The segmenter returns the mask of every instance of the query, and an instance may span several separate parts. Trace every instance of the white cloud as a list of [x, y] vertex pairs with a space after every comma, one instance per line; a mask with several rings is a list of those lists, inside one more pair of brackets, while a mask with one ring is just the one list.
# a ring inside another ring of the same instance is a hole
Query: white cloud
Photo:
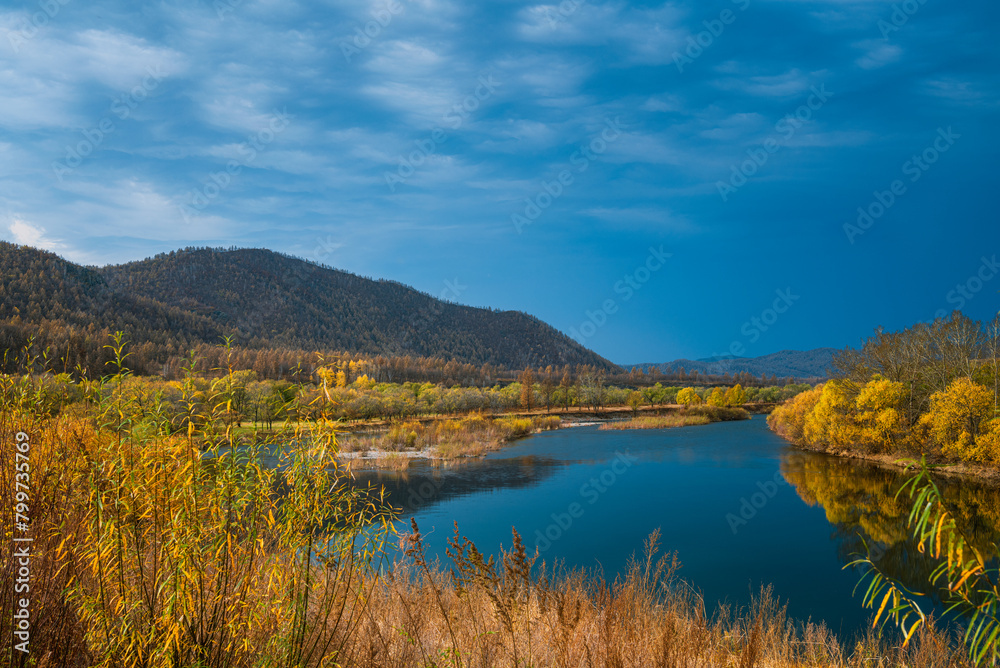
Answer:
[[554, 44], [563, 45], [615, 46], [625, 50], [629, 61], [645, 63], [662, 63], [671, 61], [673, 52], [679, 48], [688, 33], [679, 24], [682, 13], [669, 3], [655, 9], [630, 8], [620, 3], [597, 4], [583, 0], [572, 0], [567, 2], [529, 6], [519, 12], [518, 34], [525, 40], [550, 45]]
[[[733, 90], [760, 97], [789, 97], [797, 95], [807, 90], [810, 84], [810, 77], [798, 69], [794, 68], [786, 72], [776, 75], [757, 75], [733, 77], [718, 79], [713, 82], [716, 87], [725, 90]], [[812, 73], [813, 78], [820, 73]]]
[[580, 211], [581, 214], [621, 226], [654, 226], [660, 231], [685, 232], [692, 232], [697, 229], [688, 219], [682, 216], [677, 216], [665, 208], [637, 207], [596, 207]]
[[943, 99], [962, 105], [982, 105], [997, 106], [997, 98], [995, 93], [991, 95], [991, 88], [995, 90], [996, 86], [972, 79], [962, 79], [955, 77], [942, 77], [923, 81], [921, 87], [924, 94]]
[[16, 243], [46, 250], [54, 251], [66, 248], [65, 244], [57, 240], [51, 239], [46, 236], [46, 232], [44, 228], [32, 224], [18, 218], [14, 218], [9, 226], [10, 233]]
[[854, 44], [855, 47], [866, 52], [854, 62], [863, 69], [876, 69], [899, 60], [902, 54], [902, 48], [898, 45], [886, 43], [884, 40], [867, 40]]
[[676, 112], [683, 110], [683, 105], [678, 97], [674, 95], [658, 95], [648, 98], [639, 108], [644, 111], [659, 112]]

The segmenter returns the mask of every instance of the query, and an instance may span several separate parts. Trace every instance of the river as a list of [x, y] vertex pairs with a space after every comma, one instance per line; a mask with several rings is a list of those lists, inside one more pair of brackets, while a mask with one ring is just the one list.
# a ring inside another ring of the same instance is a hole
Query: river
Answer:
[[[861, 463], [794, 449], [768, 430], [763, 415], [749, 420], [661, 430], [602, 431], [596, 426], [573, 427], [534, 435], [480, 459], [448, 463], [417, 461], [405, 472], [359, 472], [359, 482], [385, 486], [391, 503], [402, 508], [401, 531], [415, 518], [433, 556], [445, 559], [444, 549], [454, 523], [486, 553], [496, 553], [501, 543], [509, 547], [514, 526], [532, 551], [537, 546], [544, 561], [561, 561], [566, 567], [600, 568], [608, 579], [622, 571], [631, 555], [641, 553], [645, 538], [659, 528], [664, 551], [676, 552], [683, 566], [679, 575], [703, 594], [710, 613], [722, 602], [742, 607], [768, 583], [795, 619], [822, 621], [845, 638], [862, 629], [871, 617], [853, 591], [860, 574], [842, 568], [861, 547], [861, 535], [874, 547], [878, 564], [913, 587], [924, 588], [929, 567], [906, 536], [907, 505], [894, 497], [903, 478], [896, 472]], [[996, 490], [969, 483], [947, 483], [942, 490], [960, 509], [967, 526], [982, 541], [1000, 540], [1000, 499]]]

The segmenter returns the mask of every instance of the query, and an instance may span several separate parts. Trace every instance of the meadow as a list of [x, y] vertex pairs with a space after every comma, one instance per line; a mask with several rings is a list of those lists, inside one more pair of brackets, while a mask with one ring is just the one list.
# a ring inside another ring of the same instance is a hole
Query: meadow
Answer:
[[[0, 485], [4, 522], [3, 616], [11, 621], [16, 568], [12, 546], [15, 510], [30, 517], [31, 557], [29, 653], [19, 652], [8, 634], [0, 642], [5, 661], [18, 666], [268, 667], [273, 666], [775, 666], [963, 666], [955, 641], [926, 624], [907, 647], [875, 635], [845, 642], [823, 627], [790, 620], [765, 589], [750, 608], [710, 610], [678, 576], [676, 557], [658, 554], [655, 535], [626, 572], [607, 580], [599, 573], [563, 570], [534, 560], [516, 534], [498, 562], [455, 533], [449, 566], [426, 561], [418, 526], [401, 535], [394, 528], [395, 514], [377, 490], [354, 487], [337, 459], [337, 424], [324, 400], [301, 393], [285, 407], [289, 426], [246, 434], [234, 410], [235, 373], [231, 368], [212, 379], [187, 378], [181, 388], [180, 405], [190, 408], [178, 419], [165, 415], [162, 400], [130, 391], [124, 344], [116, 341], [117, 372], [54, 402], [49, 378], [27, 375], [1, 377], [0, 436], [6, 455]], [[27, 443], [27, 497], [21, 508], [13, 455], [18, 443]], [[260, 452], [280, 444], [284, 453], [279, 466], [264, 468]]]

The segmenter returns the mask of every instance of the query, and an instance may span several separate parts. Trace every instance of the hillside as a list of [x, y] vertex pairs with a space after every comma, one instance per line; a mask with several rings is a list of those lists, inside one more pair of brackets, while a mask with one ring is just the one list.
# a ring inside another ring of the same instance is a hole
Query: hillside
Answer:
[[438, 357], [478, 365], [486, 363], [515, 369], [533, 366], [585, 364], [616, 371], [615, 366], [538, 319], [523, 313], [470, 307], [442, 301], [396, 282], [368, 279], [262, 249], [221, 250], [197, 249], [171, 252], [138, 262], [100, 268], [84, 268], [44, 251], [0, 243], [0, 274], [4, 288], [0, 295], [0, 317], [5, 323], [38, 324], [48, 321], [86, 329], [127, 329], [134, 341], [163, 343], [180, 352], [193, 342], [217, 343], [222, 335], [233, 335], [242, 346], [346, 351], [393, 356]]
[[34, 325], [61, 323], [87, 332], [105, 328], [147, 332], [146, 340], [162, 342], [171, 339], [180, 344], [201, 341], [217, 340], [229, 331], [209, 319], [146, 297], [113, 290], [98, 270], [73, 264], [49, 252], [0, 242], [0, 322]]
[[696, 371], [701, 374], [721, 375], [727, 373], [731, 375], [743, 372], [759, 377], [764, 376], [790, 377], [798, 379], [820, 378], [828, 376], [828, 370], [832, 365], [833, 355], [839, 351], [833, 348], [819, 348], [806, 351], [786, 350], [754, 358], [728, 357], [718, 357], [695, 360], [681, 359], [663, 363], [648, 363], [637, 365], [640, 369], [647, 370], [654, 367], [665, 373], [676, 372], [683, 368], [688, 373]]

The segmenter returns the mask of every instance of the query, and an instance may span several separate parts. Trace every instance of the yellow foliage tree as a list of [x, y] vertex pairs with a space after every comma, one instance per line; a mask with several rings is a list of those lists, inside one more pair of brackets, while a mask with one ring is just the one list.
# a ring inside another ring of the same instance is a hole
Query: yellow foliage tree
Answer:
[[806, 415], [803, 433], [804, 441], [811, 445], [851, 446], [862, 441], [862, 434], [855, 421], [855, 397], [849, 384], [841, 381], [831, 380], [824, 384], [821, 395], [813, 410]]
[[910, 432], [905, 413], [905, 408], [909, 395], [903, 383], [891, 381], [877, 374], [874, 378], [861, 388], [855, 400], [857, 425], [860, 430], [860, 437], [862, 442], [879, 450], [890, 452], [900, 448]]
[[639, 408], [642, 406], [644, 398], [642, 393], [637, 391], [633, 391], [628, 394], [627, 400], [628, 406], [632, 409], [633, 415], [637, 415]]
[[725, 393], [724, 404], [727, 406], [741, 406], [746, 403], [746, 393], [740, 384], [736, 384]]
[[347, 386], [347, 375], [343, 370], [339, 370], [336, 374], [336, 387], [342, 388]]
[[977, 448], [984, 457], [994, 462], [1000, 462], [1000, 418], [989, 421], [983, 431], [982, 435], [977, 438]]
[[707, 401], [709, 405], [721, 407], [726, 405], [725, 400], [726, 392], [720, 387], [715, 387], [712, 392]]
[[800, 444], [805, 443], [805, 427], [806, 419], [816, 406], [823, 392], [824, 385], [819, 385], [813, 389], [799, 394], [774, 410], [768, 418], [768, 424], [777, 434], [793, 443]]
[[[953, 381], [945, 390], [934, 393], [931, 397], [929, 412], [921, 418], [921, 423], [928, 428], [930, 435], [941, 447], [945, 454], [956, 455], [966, 460], [987, 460], [991, 458], [988, 446], [995, 440], [993, 436], [994, 395], [992, 391], [966, 378], [960, 378]], [[979, 438], [985, 434], [989, 435], [984, 439]]]
[[693, 388], [687, 387], [689, 388], [684, 388], [679, 391], [676, 399], [677, 403], [687, 406], [702, 404], [702, 399]]
[[331, 385], [336, 385], [336, 377], [337, 375], [334, 369], [328, 366], [321, 366], [314, 371], [320, 379], [322, 388], [327, 400], [331, 400], [329, 389]]

